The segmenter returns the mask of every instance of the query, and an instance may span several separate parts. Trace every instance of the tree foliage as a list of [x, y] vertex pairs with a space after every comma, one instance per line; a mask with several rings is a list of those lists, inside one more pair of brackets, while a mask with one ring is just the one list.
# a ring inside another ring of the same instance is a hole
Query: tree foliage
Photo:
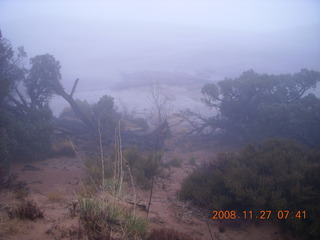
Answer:
[[207, 124], [211, 126], [215, 130], [219, 129], [223, 136], [240, 142], [251, 142], [277, 136], [296, 139], [312, 147], [320, 147], [320, 134], [314, 134], [320, 132], [320, 99], [311, 93], [307, 94], [320, 80], [320, 73], [312, 70], [303, 69], [299, 72], [294, 74], [276, 75], [258, 74], [251, 70], [243, 73], [240, 77], [233, 79], [226, 79], [217, 83], [212, 83], [204, 85], [202, 92], [204, 96], [203, 100], [206, 105], [217, 110], [218, 114], [207, 121]]
[[14, 52], [9, 41], [5, 39], [0, 37], [0, 87], [1, 85], [0, 92], [0, 101], [3, 106], [3, 100], [9, 93], [9, 92], [13, 91], [19, 81], [23, 80], [24, 76], [24, 69], [21, 63], [26, 55], [22, 47], [18, 48], [18, 53]]
[[183, 183], [179, 194], [180, 198], [191, 201], [195, 204], [201, 207], [212, 210], [235, 210], [239, 212], [252, 210], [254, 212], [258, 212], [261, 210], [271, 210], [274, 212], [285, 210], [294, 211], [306, 211], [308, 215], [306, 220], [298, 219], [287, 219], [281, 222], [286, 229], [290, 229], [295, 232], [308, 235], [312, 239], [316, 239], [320, 238], [319, 223], [320, 206], [319, 208], [320, 190], [318, 184], [320, 180], [320, 151], [311, 150], [292, 141], [286, 140], [273, 139], [256, 146], [252, 145], [245, 146], [239, 154], [231, 153], [223, 153], [217, 156], [217, 162], [212, 162], [204, 165], [191, 174]]
[[32, 106], [35, 106], [39, 108], [44, 108], [44, 104], [48, 104], [48, 100], [54, 93], [54, 89], [61, 89], [62, 87], [60, 83], [61, 78], [60, 69], [61, 67], [59, 62], [55, 60], [54, 56], [47, 54], [43, 55], [39, 55], [35, 57], [30, 59], [30, 62], [32, 66], [24, 83], [26, 87], [28, 95], [30, 98]]
[[31, 62], [32, 66], [30, 71], [24, 68], [23, 64], [26, 54], [22, 47], [18, 48], [17, 53], [13, 50], [9, 41], [0, 37], [0, 132], [0, 165], [8, 165], [10, 160], [15, 159], [21, 159], [25, 161], [29, 160], [40, 159], [49, 151], [50, 145], [50, 136], [52, 128], [51, 119], [52, 121], [52, 114], [48, 104], [48, 100], [51, 95], [50, 91], [44, 90], [45, 83], [48, 79], [48, 75], [40, 74], [48, 72], [46, 67], [38, 64], [42, 56], [33, 58], [39, 60], [38, 62], [33, 60]]
[[93, 110], [93, 117], [98, 124], [99, 122], [100, 128], [104, 136], [110, 135], [114, 136], [114, 130], [116, 126], [116, 122], [120, 119], [120, 116], [116, 111], [114, 107], [114, 98], [110, 96], [105, 95], [100, 98], [98, 102], [92, 106]]

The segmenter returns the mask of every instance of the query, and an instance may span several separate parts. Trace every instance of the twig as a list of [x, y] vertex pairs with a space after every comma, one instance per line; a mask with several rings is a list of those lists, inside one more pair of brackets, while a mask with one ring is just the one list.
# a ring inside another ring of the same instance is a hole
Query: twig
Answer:
[[159, 137], [160, 133], [159, 132], [161, 129], [162, 128], [158, 129], [156, 136], [155, 157], [154, 164], [152, 170], [152, 181], [150, 193], [148, 205], [147, 214], [147, 220], [149, 216], [149, 214], [152, 198], [154, 186], [155, 172], [157, 165], [158, 157], [158, 153]]
[[133, 213], [135, 218], [135, 212], [137, 203], [136, 202], [136, 193], [134, 181], [132, 173], [130, 168], [129, 163], [127, 159], [123, 157], [124, 161], [125, 159], [126, 166], [127, 166], [130, 177], [131, 182], [133, 189], [134, 197], [133, 201], [134, 200], [133, 202], [134, 206]]
[[[116, 195], [116, 199], [119, 194], [120, 194], [122, 190], [123, 178], [124, 174], [123, 169], [123, 162], [122, 145], [120, 129], [120, 123], [121, 119], [120, 119], [115, 129], [115, 153], [116, 151], [115, 158], [115, 162], [114, 181], [114, 192]], [[118, 181], [119, 186], [117, 188], [116, 184]]]
[[101, 159], [102, 175], [102, 189], [104, 192], [105, 188], [105, 178], [104, 180], [105, 175], [104, 160], [104, 156], [102, 142], [101, 134], [100, 123], [100, 117], [98, 120], [98, 132], [99, 136], [100, 152]]

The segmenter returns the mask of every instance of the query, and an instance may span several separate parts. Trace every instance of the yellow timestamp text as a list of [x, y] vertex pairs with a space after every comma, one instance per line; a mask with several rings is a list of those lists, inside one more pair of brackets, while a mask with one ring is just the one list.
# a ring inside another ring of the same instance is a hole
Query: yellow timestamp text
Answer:
[[220, 220], [225, 219], [245, 219], [243, 220], [250, 219], [258, 219], [262, 220], [275, 219], [306, 219], [307, 217], [307, 212], [302, 210], [296, 211], [283, 210], [273, 211], [269, 210], [253, 211], [243, 211], [227, 210], [221, 211], [223, 210], [219, 211], [212, 211], [213, 214], [212, 219], [216, 219]]

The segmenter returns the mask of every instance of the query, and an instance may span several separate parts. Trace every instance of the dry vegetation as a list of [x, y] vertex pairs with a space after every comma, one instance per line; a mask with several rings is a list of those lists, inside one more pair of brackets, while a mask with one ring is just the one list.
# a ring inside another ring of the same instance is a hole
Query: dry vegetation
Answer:
[[[120, 159], [115, 151], [104, 158], [104, 178], [102, 182], [101, 160], [100, 156], [88, 157], [82, 163], [82, 156], [84, 152], [74, 151], [86, 172], [82, 176], [77, 190], [67, 196], [62, 189], [46, 189], [38, 190], [39, 185], [33, 185], [28, 194], [7, 208], [6, 213], [11, 218], [0, 223], [1, 227], [0, 236], [4, 236], [8, 239], [15, 239], [24, 232], [30, 221], [34, 223], [32, 231], [43, 226], [41, 236], [50, 239], [103, 239], [118, 240], [122, 239], [149, 240], [179, 240], [210, 239], [212, 233], [214, 238], [224, 240], [228, 236], [235, 240], [237, 230], [233, 230], [231, 225], [215, 223], [211, 221], [206, 222], [206, 213], [193, 207], [189, 202], [178, 201], [174, 196], [177, 187], [174, 191], [170, 190], [179, 172], [183, 171], [185, 176], [199, 164], [199, 156], [191, 154], [175, 154], [163, 157], [166, 161], [161, 160], [156, 172], [155, 196], [151, 205], [157, 210], [158, 193], [164, 194], [169, 191], [171, 195], [163, 195], [162, 206], [166, 206], [171, 214], [166, 217], [155, 217], [155, 212], [150, 213], [151, 218], [147, 219], [148, 197], [149, 190], [143, 190], [143, 186], [138, 180], [140, 175], [144, 175], [144, 181], [152, 181], [148, 176], [150, 170], [147, 163], [152, 160], [151, 156], [131, 147], [123, 152], [123, 175], [119, 171], [119, 164], [112, 159]], [[2, 178], [3, 191], [16, 192], [17, 186], [26, 186], [26, 183], [20, 183], [16, 176]], [[197, 231], [185, 231], [185, 229], [202, 229]], [[133, 190], [132, 179], [136, 189], [136, 196]], [[121, 187], [119, 179], [122, 175], [123, 181]], [[59, 215], [52, 215], [54, 211], [59, 212]], [[129, 168], [134, 178], [130, 178]], [[14, 225], [14, 221], [20, 221], [18, 225]], [[163, 223], [170, 221], [172, 226]], [[163, 200], [168, 197], [168, 203]], [[170, 215], [175, 216], [171, 221]], [[71, 146], [75, 151], [75, 146]], [[181, 177], [180, 182], [185, 177]], [[16, 194], [11, 195], [16, 198]], [[205, 237], [200, 237], [203, 233]]]
[[43, 218], [44, 214], [42, 210], [40, 210], [40, 209], [34, 201], [29, 200], [25, 200], [16, 207], [12, 209], [8, 209], [8, 216], [11, 218], [18, 218], [23, 220], [27, 219], [28, 220], [35, 220], [38, 218]]

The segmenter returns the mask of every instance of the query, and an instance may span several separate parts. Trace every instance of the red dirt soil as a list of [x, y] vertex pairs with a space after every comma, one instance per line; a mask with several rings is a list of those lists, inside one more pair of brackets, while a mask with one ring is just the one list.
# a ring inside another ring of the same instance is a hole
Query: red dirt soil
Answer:
[[[36, 168], [32, 170], [25, 168], [25, 164], [15, 164], [10, 171], [17, 174], [20, 180], [27, 182], [31, 194], [26, 198], [34, 200], [37, 204], [44, 212], [44, 218], [33, 221], [24, 221], [15, 219], [9, 220], [5, 213], [5, 208], [15, 206], [18, 202], [11, 192], [2, 192], [0, 196], [0, 240], [32, 240], [55, 239], [69, 239], [63, 236], [65, 228], [78, 225], [78, 218], [71, 218], [69, 209], [72, 202], [76, 200], [76, 193], [82, 189], [83, 164], [80, 159], [74, 158], [60, 157], [62, 158], [54, 158], [43, 161], [29, 164]], [[171, 167], [171, 174], [167, 179], [157, 178], [156, 181], [149, 217], [151, 227], [164, 227], [173, 228], [179, 231], [184, 232], [196, 239], [208, 240], [213, 239], [224, 240], [243, 239], [254, 240], [258, 239], [263, 240], [280, 240], [284, 239], [281, 235], [279, 229], [267, 222], [257, 225], [244, 223], [240, 226], [234, 227], [232, 223], [223, 223], [224, 232], [220, 232], [222, 224], [216, 220], [208, 219], [206, 221], [201, 212], [191, 207], [187, 204], [179, 202], [176, 198], [176, 192], [180, 187], [182, 182], [195, 167], [189, 164], [188, 160], [192, 156], [199, 162], [209, 158], [211, 153], [204, 151], [185, 152], [181, 151], [169, 151], [164, 157], [165, 160], [169, 160], [175, 157], [182, 159], [182, 166], [177, 168]], [[140, 191], [140, 204], [147, 204], [149, 197], [149, 191]]]

